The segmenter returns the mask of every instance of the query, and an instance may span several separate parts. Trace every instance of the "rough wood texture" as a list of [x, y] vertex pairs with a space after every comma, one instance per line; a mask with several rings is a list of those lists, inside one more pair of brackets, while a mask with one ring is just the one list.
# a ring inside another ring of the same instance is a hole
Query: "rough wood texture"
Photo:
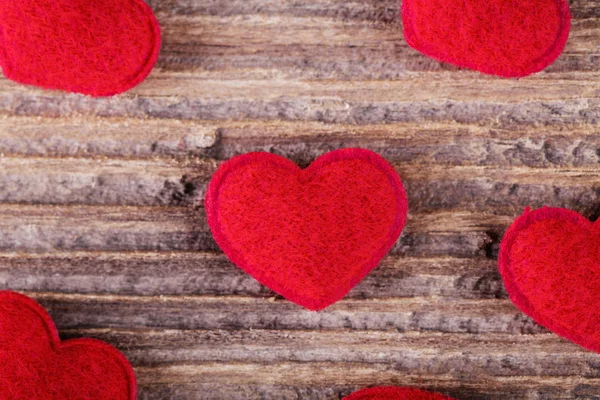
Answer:
[[[573, 31], [564, 55], [545, 72], [523, 80], [501, 80], [443, 65], [412, 51], [403, 40], [396, 0], [151, 0], [164, 30], [164, 46], [158, 67], [144, 84], [126, 95], [110, 99], [95, 99], [31, 89], [0, 78], [0, 287], [26, 292], [48, 307], [64, 337], [93, 336], [114, 344], [134, 362], [140, 385], [140, 399], [334, 400], [367, 385], [404, 384], [439, 390], [463, 400], [519, 399], [600, 399], [600, 357], [552, 335], [519, 312], [508, 300], [496, 267], [498, 244], [509, 223], [527, 206], [567, 206], [593, 219], [600, 215], [600, 0], [572, 0]], [[350, 146], [374, 149], [392, 162], [406, 183], [411, 207], [408, 226], [389, 256], [344, 300], [320, 313], [311, 313], [285, 301], [236, 269], [219, 251], [206, 225], [201, 201], [208, 180], [220, 162], [242, 152], [264, 150], [287, 156], [303, 166], [325, 151]]]

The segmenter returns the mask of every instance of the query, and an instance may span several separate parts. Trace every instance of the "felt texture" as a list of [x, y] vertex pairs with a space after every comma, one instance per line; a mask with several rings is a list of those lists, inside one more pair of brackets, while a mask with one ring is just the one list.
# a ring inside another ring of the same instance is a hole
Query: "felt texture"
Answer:
[[132, 368], [124, 356], [113, 347], [101, 341], [86, 338], [61, 341], [51, 318], [41, 306], [33, 300], [23, 295], [8, 291], [0, 291], [0, 400], [136, 400], [136, 379]]
[[343, 400], [454, 400], [449, 397], [438, 393], [429, 392], [417, 389], [402, 387], [375, 387], [373, 388], [363, 389], [344, 398]]
[[312, 310], [320, 310], [342, 298], [374, 268], [397, 240], [405, 224], [408, 206], [405, 192], [399, 176], [385, 160], [371, 151], [360, 149], [344, 149], [328, 153], [314, 161], [305, 171], [287, 159], [267, 153], [251, 153], [235, 157], [221, 165], [210, 182], [206, 197], [206, 209], [208, 222], [217, 243], [233, 262], [260, 282], [291, 301]]
[[161, 42], [159, 25], [152, 11], [143, 0], [0, 0], [0, 66], [4, 75], [11, 80], [48, 89], [56, 89], [95, 96], [108, 96], [121, 93], [139, 84], [147, 77], [157, 60]]
[[515, 220], [506, 233], [501, 244], [499, 259], [499, 267], [504, 283], [512, 301], [524, 312], [540, 324], [554, 332], [584, 347], [600, 353], [600, 223], [593, 223], [576, 212], [558, 208], [542, 208], [534, 211], [527, 209], [523, 215]]
[[405, 38], [409, 45], [428, 56], [460, 67], [464, 67], [503, 77], [522, 77], [542, 70], [552, 63], [562, 52], [569, 36], [571, 16], [567, 0], [562, 0], [404, 0], [402, 4], [402, 14]]

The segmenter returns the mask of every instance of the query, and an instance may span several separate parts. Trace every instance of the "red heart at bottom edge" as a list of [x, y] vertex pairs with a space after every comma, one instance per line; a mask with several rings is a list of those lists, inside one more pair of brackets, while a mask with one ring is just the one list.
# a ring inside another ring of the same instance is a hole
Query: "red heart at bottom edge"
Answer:
[[58, 399], [81, 400], [135, 400], [137, 393], [135, 374], [127, 359], [115, 348], [99, 340], [84, 338], [61, 341], [55, 326], [50, 316], [38, 303], [26, 296], [9, 291], [0, 291], [0, 400], [54, 400]]
[[524, 312], [540, 324], [554, 332], [584, 347], [600, 353], [600, 299], [598, 295], [600, 286], [600, 222], [593, 223], [581, 215], [571, 210], [556, 208], [542, 208], [534, 211], [527, 209], [521, 217], [517, 218], [507, 231], [501, 244], [499, 258], [499, 268], [506, 288], [512, 301]]
[[429, 392], [413, 388], [399, 387], [375, 387], [361, 390], [346, 397], [344, 400], [453, 400], [452, 398], [438, 393]]
[[342, 298], [372, 270], [392, 247], [400, 235], [405, 223], [408, 208], [406, 195], [399, 176], [387, 161], [372, 151], [360, 149], [343, 149], [330, 152], [320, 157], [304, 170], [285, 158], [268, 153], [251, 153], [235, 157], [221, 165], [210, 182], [206, 197], [206, 211], [209, 226], [217, 243], [234, 263], [263, 284], [292, 301], [312, 310], [320, 310]]

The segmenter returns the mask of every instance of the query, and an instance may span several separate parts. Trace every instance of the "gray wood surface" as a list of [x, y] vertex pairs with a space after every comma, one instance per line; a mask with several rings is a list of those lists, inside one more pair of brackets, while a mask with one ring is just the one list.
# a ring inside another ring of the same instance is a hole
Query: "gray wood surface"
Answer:
[[[508, 299], [495, 265], [499, 242], [508, 225], [527, 206], [551, 205], [571, 208], [595, 219], [600, 213], [600, 0], [571, 0], [574, 19], [571, 37], [563, 56], [545, 72], [520, 80], [501, 80], [441, 64], [412, 51], [403, 40], [398, 4], [393, 0], [151, 0], [164, 31], [164, 44], [158, 67], [142, 85], [127, 94], [109, 99], [96, 99], [20, 86], [0, 77], [0, 286], [30, 294], [50, 310], [63, 338], [90, 336], [115, 344], [133, 363], [140, 383], [140, 399], [333, 400], [368, 385], [410, 385], [444, 392], [463, 400], [522, 399], [600, 399], [600, 357], [545, 331], [516, 309]], [[283, 155], [304, 166], [328, 150], [354, 146], [373, 149], [391, 161], [406, 183], [410, 204], [409, 222], [389, 257], [346, 298], [321, 313], [311, 313], [278, 297], [228, 262], [210, 236], [201, 202], [208, 181], [220, 162], [243, 152], [263, 150]]]

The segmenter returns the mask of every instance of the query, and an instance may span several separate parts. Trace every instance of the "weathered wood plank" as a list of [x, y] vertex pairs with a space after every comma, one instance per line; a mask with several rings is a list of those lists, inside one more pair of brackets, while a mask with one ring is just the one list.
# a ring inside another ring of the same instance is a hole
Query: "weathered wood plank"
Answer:
[[[541, 124], [562, 127], [578, 124], [596, 124], [600, 117], [600, 102], [597, 98], [600, 82], [597, 75], [589, 74], [579, 79], [545, 79], [540, 76], [518, 81], [495, 80], [468, 72], [452, 74], [433, 80], [425, 75], [412, 75], [401, 80], [356, 82], [351, 85], [340, 81], [295, 81], [271, 79], [259, 80], [206, 80], [188, 73], [156, 72], [144, 83], [127, 95], [106, 99], [98, 99], [28, 88], [0, 79], [0, 114], [20, 115], [67, 116], [74, 114], [93, 115], [102, 117], [169, 118], [197, 120], [250, 119], [300, 121], [359, 124], [406, 122], [423, 123], [427, 122], [496, 123], [498, 127], [509, 127], [517, 124], [530, 125]], [[185, 92], [185, 98], [177, 96]]]
[[[288, 390], [299, 387], [314, 390], [304, 395], [311, 399], [329, 389], [374, 384], [363, 381], [365, 368], [370, 369], [379, 383], [423, 385], [423, 381], [438, 381], [436, 387], [449, 393], [458, 393], [464, 398], [498, 398], [502, 395], [522, 398], [540, 391], [557, 398], [578, 393], [594, 393], [595, 381], [598, 377], [598, 355], [586, 351], [551, 334], [529, 335], [488, 334], [484, 335], [420, 333], [333, 331], [312, 332], [300, 331], [238, 331], [122, 330], [104, 329], [98, 330], [63, 331], [63, 338], [91, 336], [119, 345], [136, 367], [138, 375], [147, 377], [142, 383], [142, 391], [148, 390], [147, 396], [160, 389], [164, 373], [176, 381], [181, 391], [203, 390], [209, 385], [215, 385], [217, 396], [222, 396], [229, 391], [222, 386], [237, 385], [246, 395], [268, 382], [276, 383], [264, 392], [273, 398], [284, 398]], [[298, 375], [292, 379], [279, 375], [292, 366], [298, 367]], [[567, 390], [568, 382], [565, 377], [571, 377], [580, 384]], [[327, 369], [325, 376], [316, 377], [311, 371], [321, 371]], [[251, 367], [259, 373], [253, 379], [249, 374]], [[421, 382], [411, 380], [417, 375]]]
[[[352, 364], [336, 368], [332, 365], [324, 363], [303, 368], [303, 364], [289, 364], [269, 366], [259, 366], [245, 365], [226, 368], [221, 372], [215, 363], [198, 367], [137, 369], [149, 379], [142, 382], [141, 397], [147, 399], [182, 398], [215, 400], [224, 398], [236, 400], [276, 400], [312, 399], [327, 400], [336, 400], [341, 399], [353, 391], [372, 385], [374, 378], [378, 385], [389, 385], [410, 386], [442, 392], [462, 400], [551, 399], [595, 399], [599, 390], [598, 381], [584, 378], [550, 378], [538, 377], [532, 378], [510, 377], [503, 378], [457, 379], [451, 376], [414, 376], [396, 372], [392, 367], [380, 367]], [[257, 371], [254, 382], [247, 384], [236, 383], [240, 376], [244, 377], [251, 375], [252, 371]], [[293, 374], [297, 377], [293, 384], [285, 384]], [[214, 377], [214, 383], [204, 381]], [[218, 373], [222, 378], [216, 379]], [[241, 369], [243, 374], [237, 373]]]
[[[440, 72], [458, 69], [423, 56], [408, 46], [404, 39], [399, 16], [388, 22], [383, 15], [381, 20], [372, 21], [315, 16], [299, 17], [287, 14], [251, 15], [199, 15], [171, 16], [163, 13], [159, 17], [163, 23], [168, 44], [164, 49], [160, 64], [163, 69], [173, 71], [194, 70], [207, 76], [226, 76], [230, 78], [260, 78], [366, 80], [397, 79], [415, 72]], [[598, 49], [589, 43], [598, 35], [599, 27], [597, 20], [574, 20], [572, 33], [564, 54], [545, 73], [584, 73], [598, 70]]]
[[[0, 288], [41, 292], [100, 293], [144, 295], [247, 295], [262, 297], [275, 296], [272, 292], [229, 262], [224, 255], [209, 253], [66, 253], [23, 254], [19, 253], [0, 253]], [[495, 260], [484, 259], [455, 259], [449, 258], [427, 259], [390, 256], [384, 259], [379, 267], [370, 274], [349, 294], [348, 298], [379, 298], [425, 296], [449, 296], [459, 298], [506, 298]]]
[[122, 347], [129, 360], [136, 366], [195, 364], [210, 362], [267, 364], [282, 362], [313, 363], [327, 362], [336, 363], [361, 363], [393, 365], [399, 373], [426, 375], [431, 376], [449, 374], [461, 377], [469, 375], [506, 377], [515, 376], [534, 376], [557, 377], [577, 376], [589, 378], [600, 378], [599, 355], [585, 350], [552, 334], [520, 335], [496, 334], [491, 333], [480, 335], [419, 332], [357, 331], [342, 330], [338, 331], [240, 330], [199, 331], [189, 330], [138, 330], [116, 329], [89, 329], [85, 330], [65, 330], [60, 336], [64, 338], [93, 337]]
[[327, 151], [347, 147], [360, 147], [374, 150], [391, 162], [404, 164], [431, 165], [526, 166], [537, 168], [554, 167], [596, 167], [600, 161], [600, 128], [593, 125], [581, 126], [576, 124], [565, 129], [551, 127], [517, 126], [507, 129], [496, 128], [493, 124], [485, 126], [452, 123], [347, 125], [301, 122], [297, 123], [242, 121], [199, 121], [195, 122], [163, 119], [74, 118], [10, 117], [0, 118], [0, 154], [8, 156], [103, 157], [126, 158], [184, 158], [197, 156], [223, 160], [248, 151], [268, 151], [283, 155], [303, 165]]
[[200, 189], [198, 181], [205, 185], [216, 168], [216, 162], [209, 160], [197, 161], [193, 160], [183, 161], [102, 159], [29, 158], [1, 157], [0, 162], [0, 201], [8, 203], [126, 205], [171, 205], [192, 204]]
[[85, 157], [104, 156], [136, 158], [161, 156], [175, 156], [204, 151], [217, 143], [217, 127], [209, 124], [199, 124], [187, 121], [147, 119], [105, 119], [93, 117], [51, 118], [35, 117], [17, 118], [4, 115], [0, 119], [0, 154], [6, 155], [43, 156], [81, 156]]
[[507, 299], [454, 299], [443, 297], [385, 299], [345, 299], [318, 313], [308, 311], [283, 299], [273, 298], [269, 299], [241, 296], [132, 296], [42, 293], [26, 292], [47, 307], [60, 329], [87, 328], [153, 328], [206, 330], [225, 329], [269, 329], [322, 330], [330, 329], [416, 331], [434, 331], [452, 333], [500, 333], [523, 334], [546, 332], [522, 313]]
[[[270, 383], [258, 383], [250, 385], [236, 385], [232, 370], [229, 374], [230, 380], [217, 383], [189, 383], [179, 379], [176, 384], [158, 383], [144, 383], [140, 389], [140, 398], [147, 400], [170, 399], [227, 400], [292, 400], [301, 399], [338, 400], [357, 390], [372, 385], [373, 377], [383, 376], [377, 380], [377, 384], [384, 386], [394, 385], [409, 386], [438, 391], [462, 400], [516, 400], [541, 399], [545, 400], [576, 399], [595, 400], [600, 389], [597, 383], [586, 379], [564, 380], [532, 378], [528, 379], [520, 379], [516, 377], [504, 379], [489, 379], [473, 382], [468, 381], [462, 382], [453, 378], [433, 377], [415, 377], [404, 375], [385, 375], [376, 369], [361, 369], [364, 375], [354, 383], [347, 384], [331, 383], [317, 384], [309, 382], [304, 385], [288, 385], [272, 382], [280, 379], [284, 381], [285, 377], [274, 377], [266, 381]], [[140, 370], [151, 379], [163, 377], [169, 380], [173, 375], [164, 373], [162, 368]], [[334, 372], [342, 376], [347, 376], [348, 372], [359, 366], [353, 365]], [[323, 366], [319, 370], [328, 368], [332, 366]], [[198, 373], [205, 370], [199, 368]], [[338, 382], [345, 379], [339, 378]]]
[[[218, 251], [217, 246], [207, 225], [203, 210], [182, 207], [46, 206], [0, 205], [0, 250], [27, 252], [72, 251]], [[513, 219], [509, 216], [493, 215], [464, 212], [438, 212], [440, 213], [409, 214], [409, 221], [401, 237], [392, 250], [391, 254], [425, 257], [429, 256], [470, 257], [491, 255], [492, 247]]]
[[[64, 204], [143, 206], [174, 206], [202, 204], [202, 199], [211, 176], [217, 168], [217, 162], [210, 159], [162, 160], [85, 159], [0, 157], [0, 201], [8, 203]], [[518, 214], [526, 207], [557, 206], [577, 209], [587, 213], [596, 213], [600, 191], [600, 182], [597, 178], [597, 168], [533, 169], [528, 167], [450, 166], [418, 166], [395, 163], [395, 167], [406, 185], [411, 212], [454, 210], [490, 210], [495, 213]]]
[[235, 126], [221, 125], [221, 137], [212, 154], [224, 159], [249, 151], [268, 151], [283, 155], [305, 164], [327, 151], [344, 147], [355, 147], [368, 148], [379, 153], [391, 162], [404, 164], [437, 165], [525, 166], [542, 168], [555, 166], [570, 167], [597, 167], [599, 160], [600, 136], [596, 126], [590, 125], [584, 126], [576, 125], [568, 128], [568, 132], [559, 128], [549, 127], [516, 126], [509, 129], [499, 129], [492, 123], [483, 126], [452, 123], [428, 123], [419, 124], [412, 123], [400, 124], [368, 125], [363, 126], [307, 123], [246, 123]]

